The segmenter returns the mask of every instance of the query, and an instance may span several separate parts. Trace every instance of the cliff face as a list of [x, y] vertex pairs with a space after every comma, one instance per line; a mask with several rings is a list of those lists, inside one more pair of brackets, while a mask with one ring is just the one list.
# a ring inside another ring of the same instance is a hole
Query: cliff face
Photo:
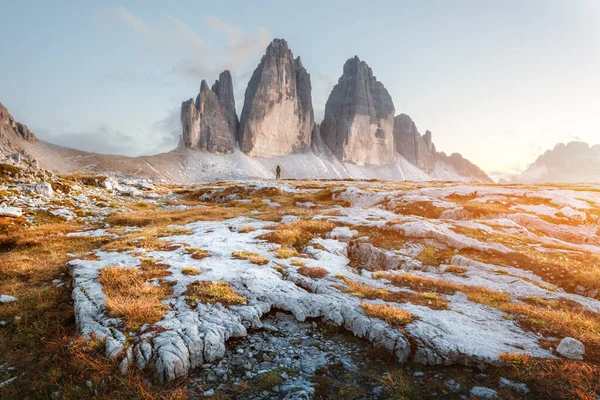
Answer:
[[195, 102], [191, 99], [182, 103], [181, 115], [183, 142], [186, 147], [198, 149], [220, 154], [233, 152], [236, 147], [236, 135], [238, 124], [234, 101], [232, 80], [229, 71], [223, 71], [211, 90], [205, 80], [202, 81], [200, 91]]
[[425, 135], [421, 136], [413, 120], [407, 114], [400, 114], [394, 118], [394, 137], [396, 148], [396, 152], [404, 157], [408, 161], [427, 173], [431, 172], [435, 167], [435, 148], [431, 141], [431, 134], [428, 130]]
[[259, 65], [253, 74], [245, 93], [245, 99], [240, 123], [239, 136], [240, 149], [252, 157], [266, 157], [281, 156], [306, 151], [310, 148], [314, 121], [314, 114], [312, 105], [310, 76], [303, 66], [299, 57], [295, 59], [285, 40], [275, 38], [269, 46]]
[[4, 106], [0, 102], [0, 155], [6, 155], [15, 152], [22, 151], [24, 142], [36, 143], [37, 139], [33, 133], [28, 129], [26, 125], [20, 123], [15, 120]]
[[343, 161], [363, 165], [379, 165], [390, 164], [395, 161], [395, 150], [393, 133], [395, 109], [391, 97], [381, 82], [377, 81], [371, 69], [366, 63], [355, 56], [347, 61], [344, 66], [342, 75], [332, 91], [326, 104], [324, 120], [321, 125], [321, 135], [324, 141], [334, 154]]

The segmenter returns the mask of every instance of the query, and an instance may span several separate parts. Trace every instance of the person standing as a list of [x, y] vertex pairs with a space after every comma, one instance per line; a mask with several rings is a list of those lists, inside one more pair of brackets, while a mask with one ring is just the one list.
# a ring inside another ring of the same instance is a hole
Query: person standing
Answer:
[[277, 164], [276, 171], [276, 179], [280, 179], [281, 173], [281, 167], [278, 165]]

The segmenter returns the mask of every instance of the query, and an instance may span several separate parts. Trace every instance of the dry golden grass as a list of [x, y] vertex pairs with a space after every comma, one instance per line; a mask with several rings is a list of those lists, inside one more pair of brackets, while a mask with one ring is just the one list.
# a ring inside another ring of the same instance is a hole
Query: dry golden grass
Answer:
[[200, 272], [198, 269], [190, 267], [185, 267], [181, 269], [182, 274], [186, 275], [195, 276], [200, 274]]
[[291, 260], [290, 263], [293, 266], [301, 267], [305, 266], [304, 262], [300, 261], [301, 260], [293, 259], [295, 260]]
[[[75, 223], [58, 223], [47, 224], [30, 227], [13, 227], [4, 231], [0, 241], [4, 245], [10, 242], [10, 251], [0, 251], [0, 293], [18, 297], [19, 301], [3, 305], [0, 309], [0, 320], [8, 321], [1, 334], [0, 351], [3, 356], [3, 361], [18, 371], [18, 381], [0, 389], [0, 397], [8, 399], [32, 399], [47, 398], [51, 392], [59, 391], [64, 398], [85, 398], [110, 399], [121, 398], [152, 399], [187, 399], [187, 389], [181, 380], [165, 386], [148, 387], [142, 384], [144, 377], [134, 371], [126, 377], [121, 377], [116, 365], [105, 358], [103, 344], [82, 339], [77, 333], [74, 324], [70, 285], [58, 287], [49, 283], [54, 279], [66, 279], [61, 274], [68, 273], [66, 263], [71, 257], [66, 254], [72, 253], [81, 258], [90, 251], [101, 246], [107, 239], [99, 237], [68, 237], [63, 234], [83, 228]], [[85, 385], [86, 380], [93, 382], [93, 389], [88, 389]]]
[[329, 274], [327, 270], [323, 268], [319, 267], [314, 267], [302, 266], [298, 268], [297, 272], [302, 275], [315, 279], [318, 279], [323, 278]]
[[336, 225], [329, 221], [308, 219], [276, 225], [273, 231], [259, 237], [261, 239], [276, 243], [286, 247], [292, 247], [299, 251], [311, 240], [324, 234], [331, 231]]
[[593, 400], [597, 399], [597, 395], [600, 391], [600, 368], [596, 365], [579, 361], [561, 360], [538, 360], [524, 354], [502, 354], [501, 359], [506, 368], [503, 373], [508, 374], [508, 378], [518, 381], [527, 381], [532, 388], [543, 398], [552, 399], [562, 398], [566, 399]]
[[106, 306], [111, 316], [121, 318], [129, 329], [135, 330], [145, 324], [151, 324], [160, 320], [168, 308], [160, 302], [169, 297], [171, 290], [169, 286], [162, 284], [158, 287], [148, 281], [153, 278], [159, 278], [152, 273], [134, 268], [108, 267], [101, 270], [98, 278], [106, 297]]
[[426, 218], [432, 219], [436, 219], [440, 218], [441, 213], [445, 210], [444, 208], [434, 207], [433, 202], [425, 201], [419, 201], [417, 202], [411, 202], [406, 204], [398, 205], [394, 208], [390, 210], [397, 214], [406, 215], [414, 215]]
[[293, 257], [300, 257], [304, 256], [295, 249], [284, 246], [277, 249], [274, 252], [277, 258], [283, 259], [287, 259]]
[[188, 254], [191, 254], [191, 257], [196, 260], [200, 260], [206, 258], [211, 257], [210, 253], [208, 251], [196, 248], [190, 247], [189, 247], [185, 249]]
[[448, 262], [454, 256], [454, 252], [448, 249], [440, 249], [434, 246], [426, 245], [424, 249], [417, 255], [416, 259], [420, 261], [425, 265], [430, 266], [438, 266], [443, 263]]
[[366, 316], [381, 319], [387, 322], [394, 327], [401, 328], [407, 324], [414, 320], [414, 316], [410, 313], [399, 308], [383, 304], [376, 304], [362, 303], [361, 306]]
[[254, 264], [259, 265], [265, 265], [269, 263], [269, 260], [261, 256], [257, 253], [245, 251], [236, 251], [232, 253], [232, 257], [238, 259], [243, 260], [247, 260]]
[[239, 234], [240, 233], [249, 233], [255, 231], [256, 229], [251, 226], [244, 226], [238, 229]]
[[466, 268], [455, 265], [449, 265], [444, 269], [444, 273], [451, 273], [457, 275], [462, 276], [466, 274], [467, 270]]
[[236, 305], [242, 305], [246, 303], [247, 299], [237, 294], [231, 286], [226, 282], [214, 282], [203, 281], [199, 282], [194, 282], [189, 285], [184, 295], [186, 295], [186, 300], [191, 306], [195, 305], [197, 301], [201, 303], [220, 303], [225, 306]]
[[379, 299], [387, 302], [404, 303], [410, 303], [429, 307], [437, 310], [448, 309], [448, 302], [435, 293], [416, 293], [405, 291], [390, 291], [384, 288], [378, 288], [358, 283], [349, 279], [341, 275], [335, 276], [342, 280], [346, 286], [344, 292], [359, 298], [372, 300]]

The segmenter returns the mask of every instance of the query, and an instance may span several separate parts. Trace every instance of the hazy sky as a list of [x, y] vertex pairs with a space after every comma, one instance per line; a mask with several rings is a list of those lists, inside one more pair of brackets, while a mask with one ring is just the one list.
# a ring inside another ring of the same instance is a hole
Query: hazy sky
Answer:
[[176, 144], [180, 133], [179, 108], [182, 101], [196, 96], [203, 77], [211, 84], [223, 68], [232, 70], [239, 112], [247, 82], [272, 37], [285, 37], [295, 55], [300, 55], [311, 77], [316, 118], [320, 123], [329, 91], [341, 74], [344, 61], [355, 54], [367, 62], [391, 94], [397, 111], [411, 116], [422, 133], [431, 129], [438, 150], [461, 153], [488, 171], [524, 168], [541, 152], [559, 142], [579, 138], [592, 144], [600, 143], [600, 0], [458, 0], [402, 1], [396, 0], [242, 1], [57, 1], [3, 2], [0, 29], [0, 102], [42, 138], [87, 150], [136, 155], [170, 150]]

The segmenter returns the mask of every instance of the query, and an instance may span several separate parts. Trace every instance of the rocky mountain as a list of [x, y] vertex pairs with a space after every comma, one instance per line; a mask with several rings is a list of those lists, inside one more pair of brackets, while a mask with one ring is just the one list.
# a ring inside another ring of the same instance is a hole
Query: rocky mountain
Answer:
[[493, 182], [484, 171], [458, 153], [454, 153], [448, 156], [443, 152], [437, 152], [436, 147], [432, 140], [432, 133], [428, 130], [422, 135], [421, 135], [412, 119], [407, 114], [400, 114], [394, 118], [394, 139], [397, 153], [409, 162], [428, 174], [435, 176], [436, 178], [444, 180], [447, 175], [446, 171], [449, 169], [464, 178], [474, 178], [482, 182], [492, 183]]
[[302, 64], [300, 57], [295, 59], [285, 40], [275, 38], [268, 47], [266, 52], [251, 78], [245, 93], [245, 99], [240, 123], [239, 138], [240, 149], [251, 157], [266, 157], [281, 156], [304, 152], [310, 148], [314, 122], [314, 114], [312, 104], [310, 76]]
[[435, 167], [435, 148], [432, 143], [431, 138], [431, 132], [427, 131], [426, 135], [421, 135], [418, 131], [416, 126], [412, 119], [407, 114], [400, 114], [395, 117], [394, 122], [394, 139], [396, 147], [396, 152], [404, 157], [408, 161], [429, 174]]
[[493, 180], [482, 170], [476, 165], [458, 153], [452, 153], [449, 157], [443, 152], [436, 152], [436, 160], [447, 164], [451, 166], [460, 176], [465, 177], [473, 177], [482, 182], [493, 183]]
[[356, 56], [346, 61], [343, 69], [343, 73], [334, 87], [326, 103], [325, 116], [321, 126], [321, 136], [327, 145], [335, 155], [343, 161], [363, 165], [379, 165], [392, 164], [395, 160], [395, 151], [393, 131], [394, 127], [394, 115], [395, 109], [391, 97], [381, 82], [376, 79], [371, 69], [366, 63]]
[[281, 165], [283, 178], [418, 180], [474, 181], [491, 182], [485, 173], [456, 153], [450, 156], [437, 152], [429, 131], [421, 135], [412, 119], [403, 113], [394, 118], [395, 109], [392, 99], [382, 83], [377, 80], [369, 66], [357, 57], [346, 60], [343, 72], [328, 99], [322, 124], [318, 126], [314, 120], [310, 77], [299, 57], [295, 58], [284, 39], [274, 39], [267, 48], [247, 87], [241, 118], [237, 117], [231, 72], [223, 71], [211, 88], [203, 79], [198, 97], [183, 102], [181, 108], [182, 139], [180, 146], [172, 151], [151, 156], [133, 157], [97, 154], [67, 148], [36, 140], [27, 127], [13, 120], [5, 108], [1, 108], [0, 155], [25, 154], [30, 161], [36, 159], [41, 167], [63, 173], [79, 171], [157, 178], [179, 183], [190, 183], [223, 179], [252, 179], [273, 178], [276, 165]]
[[238, 120], [235, 108], [235, 102], [233, 94], [233, 86], [230, 71], [223, 71], [211, 89], [205, 80], [202, 81], [200, 91], [195, 102], [192, 98], [182, 103], [181, 111], [182, 133], [183, 142], [186, 147], [198, 149], [220, 154], [233, 152], [236, 147], [236, 134], [238, 127]]
[[527, 170], [519, 176], [515, 177], [512, 181], [530, 183], [553, 182], [600, 182], [600, 145], [589, 146], [589, 144], [579, 141], [574, 141], [567, 144], [559, 143], [551, 150], [547, 150], [543, 155], [539, 156], [533, 164], [531, 164]]
[[14, 119], [5, 107], [0, 102], [0, 154], [8, 154], [22, 151], [24, 147], [24, 142], [35, 143], [37, 140], [34, 134], [29, 130], [27, 126], [16, 121]]

